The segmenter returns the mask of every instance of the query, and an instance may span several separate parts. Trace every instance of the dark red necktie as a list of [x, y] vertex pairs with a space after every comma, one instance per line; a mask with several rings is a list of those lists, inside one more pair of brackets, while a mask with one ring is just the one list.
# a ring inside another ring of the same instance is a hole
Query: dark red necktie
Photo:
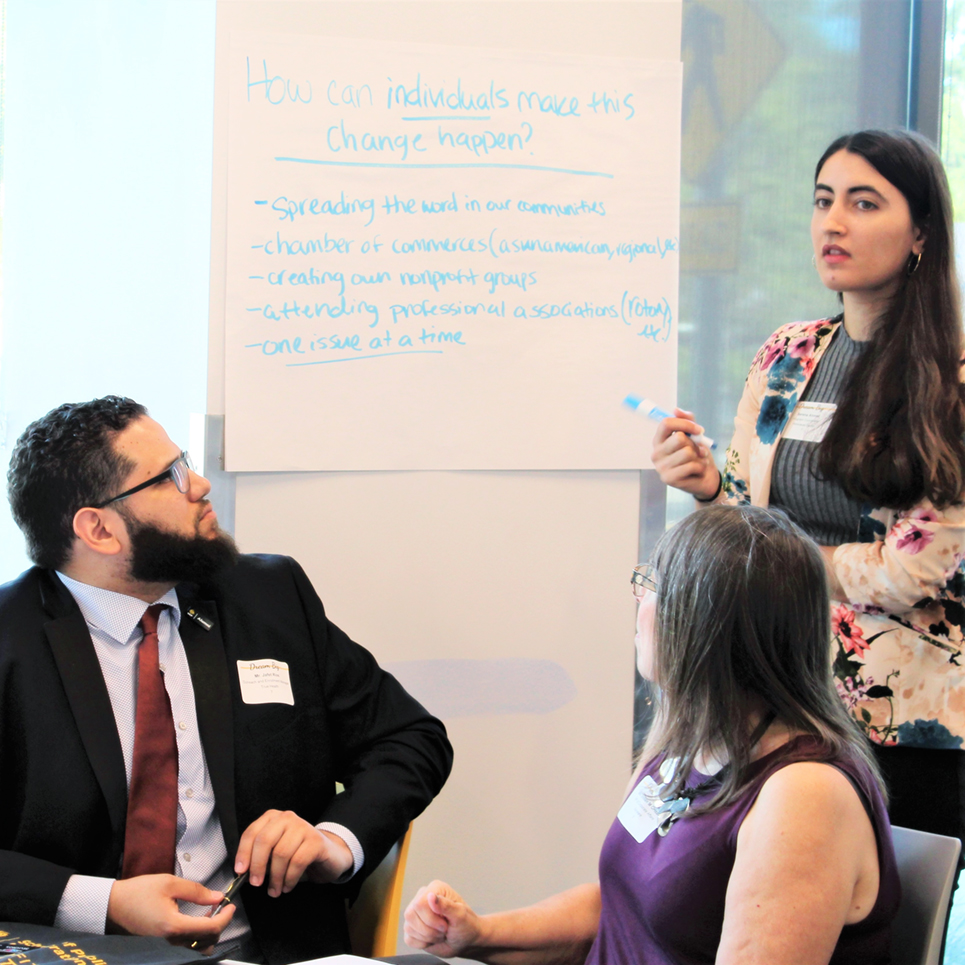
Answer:
[[158, 873], [173, 873], [175, 863], [178, 792], [178, 762], [175, 729], [170, 704], [159, 665], [157, 622], [164, 605], [156, 604], [148, 608], [140, 622], [144, 635], [138, 652], [138, 680], [134, 748], [127, 811], [122, 878]]

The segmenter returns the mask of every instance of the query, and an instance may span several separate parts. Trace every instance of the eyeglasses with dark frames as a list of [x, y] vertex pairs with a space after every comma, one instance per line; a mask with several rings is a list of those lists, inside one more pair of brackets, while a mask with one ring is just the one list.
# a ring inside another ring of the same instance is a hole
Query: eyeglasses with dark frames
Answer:
[[188, 492], [190, 485], [189, 471], [193, 471], [195, 468], [188, 451], [182, 451], [179, 456], [167, 469], [155, 476], [103, 502], [96, 504], [91, 508], [103, 508], [113, 503], [124, 499], [140, 491], [169, 479], [173, 481], [178, 491], [184, 495]]
[[656, 570], [653, 564], [648, 562], [635, 566], [631, 578], [631, 583], [634, 595], [638, 599], [642, 598], [647, 591], [657, 592], [657, 577]]

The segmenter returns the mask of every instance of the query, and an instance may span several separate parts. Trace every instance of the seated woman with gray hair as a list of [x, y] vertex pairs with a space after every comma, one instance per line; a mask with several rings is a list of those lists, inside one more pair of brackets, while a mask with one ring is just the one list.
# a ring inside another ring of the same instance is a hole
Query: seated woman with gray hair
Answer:
[[626, 798], [603, 844], [598, 882], [581, 885], [524, 909], [478, 916], [448, 884], [437, 880], [420, 890], [405, 912], [405, 942], [434, 954], [516, 965], [531, 963], [732, 963], [770, 965], [829, 962], [862, 965], [889, 961], [890, 924], [898, 908], [900, 890], [882, 784], [866, 742], [837, 697], [828, 661], [829, 613], [826, 571], [818, 546], [781, 513], [760, 508], [719, 506], [689, 516], [661, 538], [651, 563], [636, 567], [632, 585], [639, 602], [636, 640], [638, 669], [659, 688], [655, 720]]

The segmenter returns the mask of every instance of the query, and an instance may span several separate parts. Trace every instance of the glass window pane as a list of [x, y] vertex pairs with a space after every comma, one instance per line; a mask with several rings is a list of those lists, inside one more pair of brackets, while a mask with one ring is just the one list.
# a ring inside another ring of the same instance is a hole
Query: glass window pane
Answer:
[[[764, 339], [783, 323], [837, 314], [837, 298], [820, 284], [812, 264], [809, 228], [814, 165], [827, 145], [838, 135], [864, 126], [902, 126], [906, 112], [909, 4], [898, 0], [782, 0], [685, 0], [682, 40], [684, 68], [681, 250], [678, 399], [717, 441], [721, 460], [733, 430], [733, 418], [750, 362]], [[673, 521], [691, 510], [691, 499], [672, 490], [668, 495], [668, 519]]]
[[960, 280], [964, 277], [965, 259], [965, 159], [965, 0], [948, 0], [946, 7], [946, 21], [942, 116], [941, 152], [948, 176], [955, 213], [956, 259]]

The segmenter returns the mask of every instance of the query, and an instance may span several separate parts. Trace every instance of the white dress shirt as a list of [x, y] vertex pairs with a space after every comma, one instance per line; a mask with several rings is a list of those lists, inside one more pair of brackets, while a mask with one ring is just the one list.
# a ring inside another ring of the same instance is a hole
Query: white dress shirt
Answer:
[[[179, 631], [181, 612], [174, 588], [154, 602], [166, 605], [158, 620], [159, 661], [175, 724], [178, 758], [178, 804], [175, 875], [202, 883], [213, 890], [223, 891], [233, 877], [233, 856], [229, 857], [216, 809], [214, 794], [200, 738], [190, 671]], [[86, 621], [107, 688], [122, 749], [128, 787], [131, 779], [136, 712], [138, 645], [144, 636], [139, 624], [148, 605], [143, 600], [76, 581], [60, 572], [56, 573], [74, 597]], [[72, 874], [60, 902], [54, 924], [63, 929], [104, 934], [112, 879]], [[339, 835], [353, 854], [353, 866], [340, 881], [350, 879], [364, 863], [364, 854], [355, 834], [340, 825], [323, 821], [316, 828]], [[238, 938], [250, 930], [242, 903], [236, 898], [237, 911], [221, 936], [220, 942]], [[199, 915], [208, 913], [208, 907], [179, 901], [182, 913]]]

